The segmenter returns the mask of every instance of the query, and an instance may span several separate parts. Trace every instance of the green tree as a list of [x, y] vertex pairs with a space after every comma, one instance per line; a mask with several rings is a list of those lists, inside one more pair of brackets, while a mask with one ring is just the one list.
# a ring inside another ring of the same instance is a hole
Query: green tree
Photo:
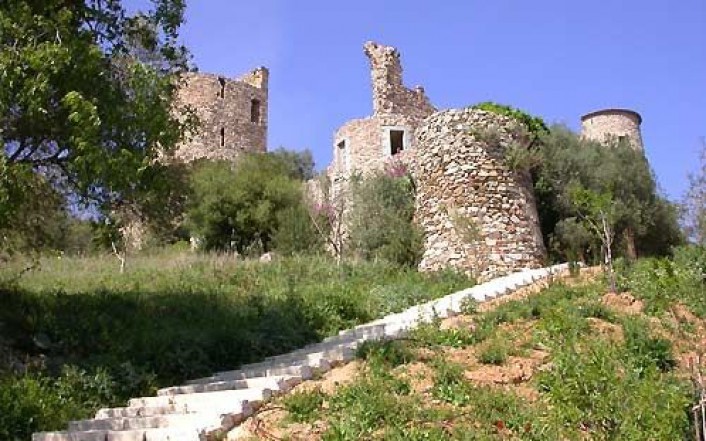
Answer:
[[353, 180], [350, 193], [351, 203], [349, 217], [350, 249], [362, 257], [368, 259], [380, 258], [405, 266], [416, 267], [422, 256], [422, 242], [423, 238], [420, 228], [413, 222], [415, 190], [412, 179], [399, 165], [392, 165], [385, 170], [372, 175]]
[[601, 242], [601, 255], [609, 276], [611, 292], [616, 292], [616, 281], [613, 266], [613, 245], [615, 238], [615, 227], [617, 223], [617, 206], [611, 193], [606, 191], [601, 193], [585, 188], [578, 184], [574, 184], [569, 189], [569, 201], [584, 228], [596, 237]]
[[295, 242], [301, 243], [300, 250], [314, 245], [316, 235], [306, 213], [303, 185], [289, 162], [283, 159], [281, 155], [267, 154], [249, 154], [240, 156], [235, 165], [225, 162], [206, 162], [198, 165], [192, 176], [192, 199], [186, 216], [193, 233], [201, 238], [206, 249], [233, 250], [246, 254], [250, 249], [269, 251], [279, 244], [287, 253], [298, 251]]
[[698, 170], [694, 173], [689, 175], [689, 187], [683, 202], [683, 213], [685, 228], [688, 235], [692, 241], [701, 245], [706, 245], [706, 141], [703, 141], [700, 156], [700, 164]]
[[178, 28], [183, 20], [184, 0], [154, 0], [151, 12], [129, 15], [119, 0], [92, 1], [74, 0], [16, 0], [3, 3], [0, 9], [0, 123], [0, 230], [8, 227], [7, 220], [13, 217], [24, 201], [16, 196], [18, 186], [26, 186], [33, 178], [11, 183], [18, 174], [39, 173], [61, 190], [79, 197], [81, 201], [109, 211], [126, 201], [145, 202], [141, 197], [153, 193], [167, 168], [156, 161], [157, 155], [170, 152], [194, 121], [188, 109], [184, 109], [185, 119], [177, 118], [172, 107], [178, 75], [188, 68], [187, 50], [178, 43]]
[[[678, 226], [675, 207], [660, 194], [654, 176], [644, 155], [633, 150], [626, 143], [610, 142], [606, 145], [583, 140], [562, 126], [555, 126], [540, 139], [538, 153], [540, 157], [539, 165], [533, 169], [533, 180], [542, 230], [550, 250], [554, 250], [556, 259], [575, 258], [569, 255], [577, 251], [577, 242], [564, 233], [568, 226], [565, 221], [576, 216], [569, 193], [574, 184], [598, 193], [611, 193], [614, 205], [616, 239], [624, 245], [616, 250], [620, 254], [630, 256], [633, 243], [637, 255], [663, 255], [669, 253], [671, 247], [683, 241]], [[586, 259], [597, 258], [596, 251], [600, 249], [599, 243], [581, 245], [588, 251]]]

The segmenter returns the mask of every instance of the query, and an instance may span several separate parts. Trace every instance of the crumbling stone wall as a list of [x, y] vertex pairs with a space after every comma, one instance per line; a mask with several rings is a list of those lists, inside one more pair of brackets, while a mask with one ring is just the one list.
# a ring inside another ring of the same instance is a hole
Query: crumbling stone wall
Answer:
[[373, 115], [369, 117], [350, 121], [337, 130], [334, 135], [333, 158], [329, 173], [333, 181], [343, 179], [356, 171], [364, 173], [379, 169], [392, 159], [392, 152], [390, 142], [390, 131], [404, 131], [404, 150], [395, 155], [395, 159], [405, 161], [415, 148], [416, 142], [414, 132], [422, 120], [433, 113], [435, 110], [421, 86], [409, 90], [403, 83], [401, 62], [399, 53], [395, 48], [368, 41], [364, 46], [364, 51], [370, 62], [373, 97]]
[[630, 143], [633, 149], [642, 152], [644, 149], [641, 131], [642, 118], [639, 113], [626, 109], [604, 109], [586, 114], [581, 118], [582, 126], [582, 137], [599, 142], [604, 142], [608, 141], [612, 138], [616, 140], [625, 137]]
[[370, 60], [373, 92], [373, 106], [375, 115], [391, 114], [404, 115], [421, 120], [436, 110], [430, 102], [421, 86], [416, 86], [412, 91], [403, 85], [401, 60], [398, 50], [390, 46], [381, 45], [374, 42], [366, 42], [364, 46], [364, 52]]
[[178, 147], [175, 153], [175, 159], [188, 162], [201, 158], [215, 160], [233, 160], [242, 152], [266, 152], [268, 103], [268, 85], [269, 73], [266, 68], [261, 67], [241, 77], [234, 79], [207, 73], [187, 73], [177, 94], [177, 106], [187, 105], [194, 109], [200, 123], [197, 132], [191, 135], [188, 141]]
[[484, 280], [524, 268], [541, 267], [546, 256], [530, 179], [526, 172], [509, 169], [505, 157], [506, 150], [518, 136], [517, 121], [492, 113], [468, 108], [439, 112], [426, 119], [416, 132], [418, 148], [411, 163], [417, 180], [416, 217], [425, 234], [424, 255], [419, 269], [432, 271], [452, 266]]

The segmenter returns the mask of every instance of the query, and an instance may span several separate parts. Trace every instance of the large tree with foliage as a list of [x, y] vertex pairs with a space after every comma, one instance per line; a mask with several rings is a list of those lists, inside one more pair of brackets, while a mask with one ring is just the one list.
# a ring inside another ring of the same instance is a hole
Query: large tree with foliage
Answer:
[[633, 243], [637, 255], [666, 254], [673, 245], [680, 243], [682, 239], [678, 226], [676, 208], [659, 193], [653, 174], [644, 155], [621, 143], [607, 145], [583, 140], [564, 127], [554, 126], [550, 132], [542, 136], [538, 148], [539, 160], [534, 172], [535, 189], [542, 230], [551, 249], [561, 258], [592, 257], [597, 258], [600, 254], [600, 244], [590, 241], [581, 223], [575, 221], [576, 214], [571, 193], [572, 188], [579, 186], [597, 194], [611, 194], [614, 225], [618, 254], [631, 255]]
[[302, 158], [295, 154], [285, 154], [280, 153], [244, 154], [234, 164], [227, 162], [204, 162], [196, 165], [190, 180], [192, 193], [187, 214], [187, 224], [193, 234], [201, 239], [206, 249], [233, 250], [239, 253], [256, 253], [276, 249], [284, 253], [300, 252], [320, 246], [321, 238], [316, 234], [308, 212], [300, 170], [297, 166]]
[[158, 155], [174, 147], [194, 119], [177, 118], [171, 106], [179, 74], [188, 68], [187, 50], [178, 44], [178, 29], [183, 20], [184, 0], [152, 0], [152, 11], [130, 15], [119, 0], [14, 0], [0, 5], [0, 145], [0, 229], [8, 227], [8, 222], [33, 195], [34, 176], [39, 173], [56, 188], [78, 197], [78, 201], [113, 210], [123, 203], [156, 200], [155, 192], [169, 187], [164, 171], [166, 167], [156, 160]]

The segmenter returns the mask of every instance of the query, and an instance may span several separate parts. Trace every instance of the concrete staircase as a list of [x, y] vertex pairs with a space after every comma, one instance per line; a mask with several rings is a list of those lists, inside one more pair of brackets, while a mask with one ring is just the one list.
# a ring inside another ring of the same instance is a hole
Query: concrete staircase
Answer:
[[94, 419], [70, 422], [67, 431], [35, 433], [32, 441], [157, 441], [229, 439], [239, 439], [239, 424], [254, 413], [265, 402], [274, 396], [286, 393], [297, 384], [354, 358], [357, 347], [366, 340], [396, 339], [422, 323], [459, 314], [465, 302], [471, 299], [481, 302], [511, 293], [516, 289], [546, 278], [567, 268], [566, 263], [552, 267], [519, 272], [410, 308], [405, 311], [341, 332], [337, 335], [287, 354], [267, 358], [261, 362], [242, 366], [237, 370], [220, 372], [208, 377], [192, 380], [183, 385], [161, 389], [155, 397], [132, 398], [126, 407], [99, 410]]

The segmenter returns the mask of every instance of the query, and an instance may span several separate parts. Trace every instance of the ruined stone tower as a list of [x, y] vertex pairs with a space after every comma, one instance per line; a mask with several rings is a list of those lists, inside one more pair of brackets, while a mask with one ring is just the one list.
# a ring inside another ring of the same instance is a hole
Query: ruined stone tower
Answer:
[[420, 270], [438, 270], [450, 267], [469, 273], [480, 280], [486, 280], [522, 269], [542, 266], [546, 253], [541, 232], [531, 180], [527, 171], [511, 169], [506, 157], [506, 151], [520, 137], [519, 123], [511, 118], [476, 109], [468, 108], [446, 110], [432, 115], [417, 129], [417, 148], [413, 160], [413, 170], [417, 181], [416, 216], [425, 236], [424, 252]]
[[[437, 112], [420, 86], [410, 89], [404, 86], [399, 52], [395, 48], [369, 42], [363, 46], [371, 67], [373, 116], [345, 123], [334, 135], [334, 156], [327, 173], [334, 183], [333, 189], [345, 187], [346, 178], [355, 172], [367, 172], [380, 169], [392, 159], [407, 165], [417, 183], [416, 219], [425, 234], [424, 254], [420, 270], [435, 270], [450, 267], [469, 273], [481, 279], [487, 279], [525, 268], [542, 266], [545, 253], [534, 198], [528, 175], [509, 169], [504, 158], [504, 149], [515, 140], [517, 122], [509, 118], [481, 111], [466, 109]], [[496, 142], [483, 141], [477, 134], [489, 130], [494, 130]], [[472, 238], [467, 234], [472, 229]]]
[[604, 142], [612, 140], [625, 140], [629, 142], [633, 149], [640, 152], [644, 151], [641, 129], [642, 118], [637, 112], [626, 109], [603, 109], [586, 114], [581, 118], [582, 126], [581, 136], [587, 139], [599, 142]]
[[177, 102], [181, 105], [189, 105], [196, 111], [200, 124], [197, 133], [193, 134], [189, 141], [179, 146], [175, 153], [176, 159], [189, 162], [196, 159], [233, 160], [242, 152], [265, 152], [267, 147], [268, 85], [269, 73], [266, 68], [260, 67], [249, 73], [236, 79], [205, 73], [187, 73], [177, 95]]
[[373, 115], [365, 118], [352, 120], [343, 125], [334, 135], [333, 162], [329, 168], [329, 176], [336, 180], [349, 175], [354, 171], [365, 172], [381, 168], [391, 157], [404, 158], [414, 147], [415, 142], [414, 132], [422, 120], [435, 111], [421, 86], [410, 89], [404, 86], [402, 76], [402, 69], [399, 52], [394, 48], [367, 41], [364, 46], [364, 52], [370, 61], [373, 98]]

